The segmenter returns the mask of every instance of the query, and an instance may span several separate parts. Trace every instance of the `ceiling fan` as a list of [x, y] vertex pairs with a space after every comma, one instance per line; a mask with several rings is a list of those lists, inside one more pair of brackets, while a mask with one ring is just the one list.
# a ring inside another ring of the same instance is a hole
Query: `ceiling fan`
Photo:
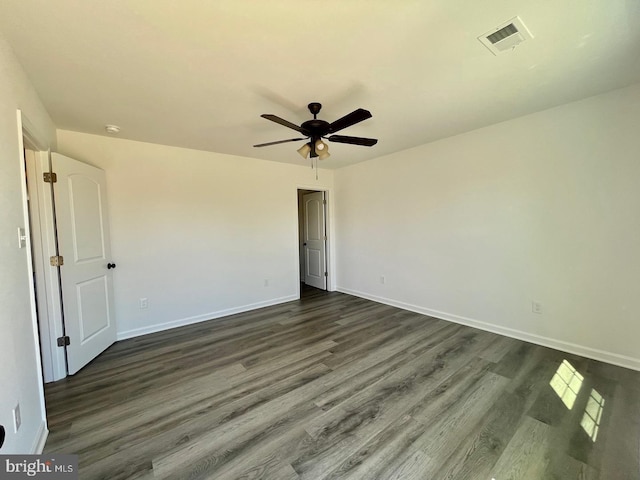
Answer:
[[300, 132], [304, 137], [295, 138], [253, 145], [256, 147], [261, 147], [304, 140], [310, 140], [297, 151], [304, 159], [310, 154], [311, 158], [318, 157], [322, 159], [329, 157], [328, 147], [322, 140], [323, 138], [331, 142], [351, 144], [371, 147], [377, 143], [378, 139], [338, 135], [334, 133], [372, 117], [369, 111], [360, 108], [346, 115], [331, 123], [316, 118], [322, 107], [321, 103], [313, 102], [307, 106], [314, 118], [304, 122], [299, 126], [272, 114], [262, 114], [261, 117]]

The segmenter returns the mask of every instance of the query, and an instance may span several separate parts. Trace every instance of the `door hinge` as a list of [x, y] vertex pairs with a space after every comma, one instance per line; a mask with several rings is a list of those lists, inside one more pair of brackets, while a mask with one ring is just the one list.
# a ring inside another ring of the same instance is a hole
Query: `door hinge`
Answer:
[[323, 200], [323, 205], [326, 205], [327, 201], [326, 203], [326, 200]]
[[50, 265], [54, 267], [59, 267], [64, 265], [64, 260], [63, 256], [51, 256], [50, 259]]
[[44, 172], [43, 175], [44, 182], [49, 183], [56, 183], [57, 181], [57, 174], [53, 172]]
[[60, 347], [69, 346], [70, 344], [70, 337], [68, 336], [57, 337], [57, 345]]
[[324, 276], [327, 277], [328, 276], [328, 272], [324, 272]]

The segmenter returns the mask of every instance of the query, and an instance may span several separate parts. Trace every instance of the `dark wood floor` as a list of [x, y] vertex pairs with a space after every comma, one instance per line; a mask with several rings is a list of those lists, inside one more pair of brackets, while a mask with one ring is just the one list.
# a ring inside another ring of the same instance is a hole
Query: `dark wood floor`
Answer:
[[636, 480], [640, 478], [640, 373], [341, 294], [306, 290], [302, 300], [117, 343], [75, 376], [45, 387], [50, 431], [46, 452], [79, 454], [81, 479], [167, 478], [256, 479], [399, 479], [566, 480], [571, 479]]

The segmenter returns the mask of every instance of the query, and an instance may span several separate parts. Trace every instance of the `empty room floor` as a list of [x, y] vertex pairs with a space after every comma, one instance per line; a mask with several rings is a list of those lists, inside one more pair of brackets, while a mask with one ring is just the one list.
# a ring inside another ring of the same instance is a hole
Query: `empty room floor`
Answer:
[[46, 387], [46, 401], [50, 433], [45, 452], [79, 454], [80, 479], [311, 479], [456, 479], [509, 480], [568, 479], [637, 480], [640, 476], [640, 373], [342, 294], [305, 290], [302, 300], [119, 342], [74, 376]]

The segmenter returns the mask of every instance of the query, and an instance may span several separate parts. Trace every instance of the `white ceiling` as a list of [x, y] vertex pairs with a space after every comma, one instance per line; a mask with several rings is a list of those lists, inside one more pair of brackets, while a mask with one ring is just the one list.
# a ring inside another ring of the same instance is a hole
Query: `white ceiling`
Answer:
[[[258, 117], [263, 113], [272, 113], [298, 124], [311, 117], [305, 105], [316, 100], [325, 105], [318, 118], [332, 121], [359, 107], [371, 110], [373, 118], [344, 130], [340, 134], [379, 138], [379, 144], [371, 148], [330, 143], [331, 158], [322, 162], [324, 167], [337, 168], [547, 108], [640, 81], [640, 2], [636, 0], [397, 0], [45, 0], [1, 0], [0, 5], [0, 29], [12, 46], [58, 128], [103, 135], [105, 123], [121, 125], [123, 138], [306, 165], [295, 151], [299, 144], [291, 143], [257, 149], [252, 144], [297, 137], [297, 132]], [[535, 37], [508, 54], [493, 56], [476, 38], [518, 14]]]

